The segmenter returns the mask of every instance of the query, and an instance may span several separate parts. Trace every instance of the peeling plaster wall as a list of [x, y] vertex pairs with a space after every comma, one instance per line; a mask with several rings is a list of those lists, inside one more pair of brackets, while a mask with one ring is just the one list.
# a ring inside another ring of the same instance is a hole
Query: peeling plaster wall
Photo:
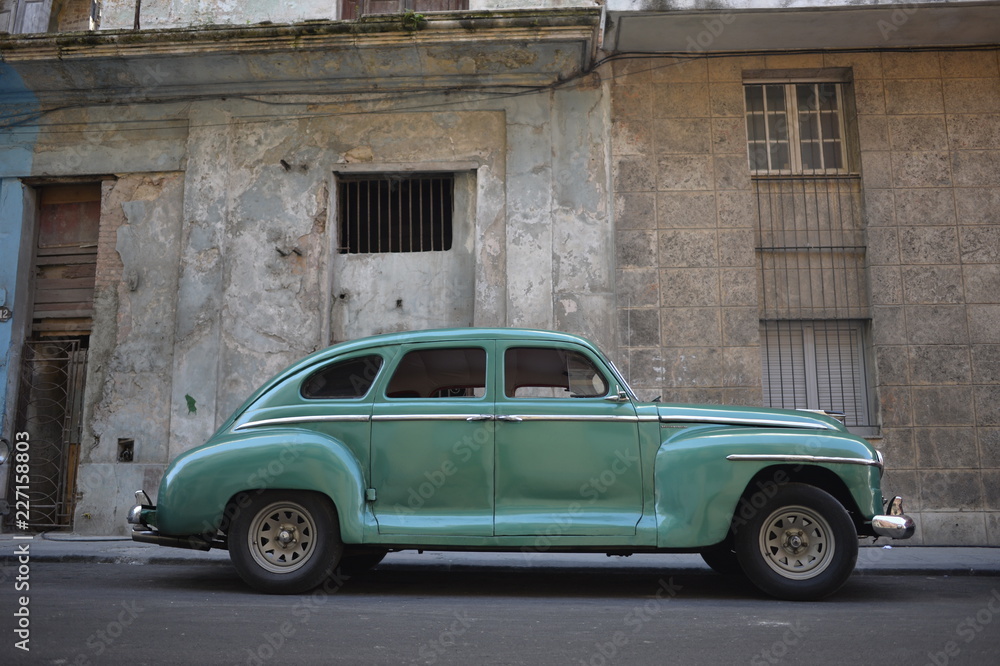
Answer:
[[[288, 23], [313, 19], [333, 19], [337, 11], [335, 2], [328, 0], [147, 0], [141, 5], [140, 26], [144, 29], [152, 29], [185, 26], [224, 24], [250, 24], [263, 22]], [[136, 1], [132, 0], [102, 0], [101, 29], [132, 29], [134, 24]]]
[[[339, 18], [339, 0], [147, 0], [141, 5], [140, 24], [142, 29], [157, 29], [186, 26], [223, 24], [290, 23], [309, 20]], [[469, 0], [470, 11], [578, 7], [593, 7], [599, 4], [596, 0]], [[100, 29], [133, 29], [136, 0], [102, 0]]]
[[[604, 89], [595, 82], [577, 89], [414, 112], [374, 112], [351, 103], [296, 105], [276, 109], [245, 101], [128, 107], [111, 112], [76, 110], [54, 113], [52, 119], [71, 131], [42, 135], [35, 150], [30, 176], [90, 176], [104, 181], [94, 325], [85, 399], [85, 425], [74, 530], [91, 534], [124, 533], [124, 515], [139, 487], [154, 495], [168, 460], [203, 442], [255, 387], [293, 360], [326, 344], [337, 328], [330, 296], [337, 288], [335, 171], [453, 170], [467, 174], [466, 279], [458, 294], [439, 294], [439, 277], [433, 269], [411, 279], [413, 289], [426, 291], [426, 300], [416, 299], [408, 327], [421, 328], [433, 303], [452, 300], [471, 313], [472, 324], [556, 328], [586, 335], [614, 351], [613, 250], [603, 129], [608, 105]], [[135, 440], [135, 460], [117, 462], [120, 439]], [[422, 98], [422, 107], [445, 99]]]
[[[168, 459], [172, 374], [183, 195], [182, 173], [126, 175], [103, 185], [101, 236], [114, 235], [113, 258], [109, 241], [99, 245], [98, 280], [95, 290], [94, 334], [88, 360], [87, 388], [84, 409], [84, 434], [78, 479], [77, 531], [115, 531], [128, 506], [119, 501], [118, 491], [129, 493], [137, 489], [117, 488], [123, 476], [130, 479], [140, 474], [149, 491], [159, 485], [158, 474]], [[118, 440], [134, 440], [134, 460], [118, 462]], [[111, 272], [118, 272], [119, 280], [108, 279]]]

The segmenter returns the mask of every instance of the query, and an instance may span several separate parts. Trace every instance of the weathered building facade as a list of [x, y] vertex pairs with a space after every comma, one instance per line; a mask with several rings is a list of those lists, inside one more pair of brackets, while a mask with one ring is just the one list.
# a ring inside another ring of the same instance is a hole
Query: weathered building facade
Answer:
[[[120, 533], [133, 489], [155, 490], [166, 462], [201, 442], [254, 387], [294, 358], [335, 341], [388, 330], [476, 325], [553, 328], [587, 335], [611, 352], [641, 394], [666, 400], [843, 409], [856, 431], [877, 440], [889, 459], [886, 486], [904, 496], [919, 521], [918, 542], [1000, 545], [1000, 216], [1000, 75], [996, 45], [997, 3], [699, 2], [464, 2], [416, 17], [403, 2], [341, 7], [330, 17], [328, 3], [148, 3], [87, 2], [91, 32], [69, 32], [70, 2], [45, 15], [52, 32], [0, 36], [3, 125], [0, 141], [0, 294], [11, 318], [0, 323], [2, 437], [30, 433], [41, 493], [35, 523], [90, 533]], [[10, 26], [26, 8], [11, 2]]]

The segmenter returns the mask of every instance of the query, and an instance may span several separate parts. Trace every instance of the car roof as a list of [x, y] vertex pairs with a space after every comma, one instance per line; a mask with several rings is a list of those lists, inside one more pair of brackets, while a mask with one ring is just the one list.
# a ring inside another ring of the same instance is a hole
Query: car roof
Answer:
[[427, 342], [466, 341], [477, 340], [526, 340], [576, 342], [591, 347], [595, 346], [589, 340], [577, 335], [553, 331], [519, 328], [462, 327], [464, 328], [446, 328], [388, 333], [337, 343], [317, 353], [317, 355], [335, 355], [354, 350], [391, 345]]
[[434, 342], [496, 340], [523, 340], [573, 343], [583, 345], [601, 355], [600, 351], [592, 342], [580, 336], [566, 333], [535, 329], [507, 328], [465, 327], [396, 332], [371, 336], [337, 343], [308, 355], [291, 364], [262, 384], [230, 417], [221, 427], [220, 431], [225, 429], [260, 397], [291, 376], [307, 368], [343, 354], [396, 345]]

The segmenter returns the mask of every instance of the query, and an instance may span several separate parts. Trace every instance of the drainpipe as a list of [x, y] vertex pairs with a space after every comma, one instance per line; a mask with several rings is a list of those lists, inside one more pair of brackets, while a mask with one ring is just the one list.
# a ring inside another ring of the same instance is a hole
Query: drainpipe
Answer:
[[136, 0], [136, 3], [134, 17], [134, 23], [133, 30], [140, 30], [140, 22], [141, 0]]

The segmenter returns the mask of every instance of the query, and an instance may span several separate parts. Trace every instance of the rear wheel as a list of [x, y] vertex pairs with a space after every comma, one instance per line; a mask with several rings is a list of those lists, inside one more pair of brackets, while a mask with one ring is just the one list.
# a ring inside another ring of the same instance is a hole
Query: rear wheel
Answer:
[[753, 584], [763, 591], [775, 597], [790, 600], [817, 600], [832, 594], [846, 582], [855, 567], [858, 551], [858, 538], [853, 522], [844, 507], [828, 493], [811, 486], [793, 483], [780, 487], [749, 521], [739, 527], [735, 540], [735, 552], [742, 569]]
[[268, 491], [254, 497], [245, 508], [238, 509], [232, 518], [228, 541], [231, 561], [242, 579], [252, 587], [262, 592], [278, 594], [293, 594], [310, 590], [324, 581], [336, 567], [343, 551], [336, 512], [329, 500], [317, 494], [300, 491]]

